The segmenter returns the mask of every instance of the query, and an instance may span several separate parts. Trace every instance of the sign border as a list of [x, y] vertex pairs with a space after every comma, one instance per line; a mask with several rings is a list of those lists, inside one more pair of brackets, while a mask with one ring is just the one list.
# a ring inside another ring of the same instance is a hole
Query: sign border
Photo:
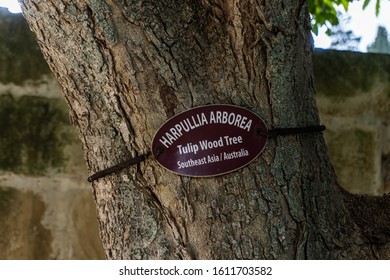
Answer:
[[[228, 174], [234, 172], [247, 166], [260, 156], [265, 149], [269, 138], [268, 133], [268, 128], [266, 124], [262, 118], [252, 111], [243, 107], [237, 105], [229, 104], [206, 104], [208, 105], [199, 106], [185, 110], [171, 117], [162, 124], [156, 131], [152, 139], [151, 144], [151, 152], [158, 164], [166, 170], [172, 173], [180, 176], [184, 176], [198, 178], [207, 178], [220, 176]], [[214, 106], [233, 107], [242, 110], [246, 111], [256, 116], [262, 123], [264, 125], [265, 131], [262, 131], [262, 135], [265, 139], [264, 144], [260, 151], [249, 161], [243, 165], [233, 169], [219, 173], [208, 175], [201, 175], [183, 174], [170, 169], [163, 165], [158, 159], [158, 154], [156, 155], [153, 150], [153, 144], [157, 135], [160, 131], [163, 126], [172, 120], [179, 117], [181, 115], [193, 110], [209, 107], [213, 107]]]

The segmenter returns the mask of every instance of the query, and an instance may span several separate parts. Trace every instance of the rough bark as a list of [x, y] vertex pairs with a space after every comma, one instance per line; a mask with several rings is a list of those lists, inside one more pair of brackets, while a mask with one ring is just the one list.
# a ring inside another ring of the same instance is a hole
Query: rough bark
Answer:
[[[306, 1], [214, 0], [116, 0], [65, 0], [47, 1], [25, 0], [22, 4], [23, 10], [49, 64], [62, 87], [70, 109], [71, 120], [78, 129], [90, 174], [148, 152], [153, 135], [166, 119], [184, 110], [200, 105], [222, 103], [234, 104], [250, 109], [263, 118], [269, 127], [294, 127], [320, 124], [315, 103], [311, 58], [312, 46]], [[322, 135], [317, 133], [270, 138], [265, 152], [249, 166], [230, 174], [211, 178], [191, 178], [172, 174], [160, 167], [153, 158], [93, 182], [92, 186], [97, 208], [100, 231], [107, 258], [112, 259], [297, 259], [387, 258], [388, 226], [382, 214], [378, 219], [380, 226], [366, 227], [368, 221], [360, 220], [360, 214], [366, 213], [359, 203], [376, 206], [363, 197], [355, 198], [339, 188], [330, 162]]]

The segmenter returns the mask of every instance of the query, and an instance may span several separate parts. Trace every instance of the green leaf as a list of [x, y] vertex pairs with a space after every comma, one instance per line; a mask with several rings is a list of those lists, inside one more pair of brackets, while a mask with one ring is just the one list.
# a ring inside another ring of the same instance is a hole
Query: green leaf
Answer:
[[317, 37], [319, 29], [319, 28], [318, 24], [314, 24], [312, 27], [313, 32]]
[[376, 3], [376, 7], [375, 12], [377, 17], [379, 15], [380, 7], [380, 0], [377, 0]]
[[370, 0], [365, 0], [363, 6], [363, 10], [366, 9], [366, 8], [370, 2]]
[[[309, 11], [311, 15], [312, 28], [314, 33], [317, 34], [320, 27], [326, 25], [328, 29], [339, 24], [339, 21], [337, 11], [340, 6], [342, 6], [346, 12], [349, 8], [349, 3], [354, 0], [308, 0], [309, 6]], [[381, 5], [381, 0], [375, 0], [376, 4], [375, 12], [377, 17], [380, 11]], [[365, 10], [371, 1], [372, 0], [364, 0], [362, 9]]]
[[345, 10], [346, 11], [347, 11], [349, 7], [349, 2], [351, 1], [346, 0], [342, 0], [341, 3], [343, 6]]

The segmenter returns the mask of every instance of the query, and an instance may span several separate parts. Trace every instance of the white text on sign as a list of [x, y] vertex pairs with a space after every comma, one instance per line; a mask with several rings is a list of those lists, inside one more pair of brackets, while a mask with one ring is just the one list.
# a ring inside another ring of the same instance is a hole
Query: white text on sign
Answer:
[[185, 119], [174, 125], [167, 131], [164, 134], [159, 140], [161, 144], [163, 144], [167, 149], [171, 145], [183, 135], [183, 133], [188, 132], [196, 128], [201, 127], [206, 125], [219, 124], [226, 124], [232, 126], [234, 126], [247, 131], [250, 131], [252, 124], [252, 120], [246, 117], [236, 113], [232, 112], [231, 113], [224, 111], [211, 111], [208, 117], [203, 113], [198, 114]]
[[185, 145], [177, 145], [178, 150], [180, 155], [185, 154], [192, 153], [196, 154], [199, 150], [199, 148], [202, 150], [206, 150], [221, 147], [244, 143], [243, 142], [242, 136], [233, 137], [229, 136], [222, 136], [217, 140], [212, 141], [208, 140], [200, 140], [198, 144], [188, 143]]

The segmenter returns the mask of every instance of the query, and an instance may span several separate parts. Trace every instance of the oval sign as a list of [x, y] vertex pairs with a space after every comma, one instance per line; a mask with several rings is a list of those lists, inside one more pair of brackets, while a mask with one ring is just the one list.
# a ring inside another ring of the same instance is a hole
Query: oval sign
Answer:
[[230, 105], [206, 105], [208, 106], [197, 107], [181, 113], [173, 117], [163, 124], [154, 137], [152, 144], [152, 151], [153, 155], [160, 165], [172, 172], [182, 175], [199, 177], [204, 176], [215, 176], [225, 174], [236, 170], [248, 164], [256, 158], [263, 150], [267, 141], [267, 129], [265, 124], [261, 118], [252, 112], [241, 107]]

